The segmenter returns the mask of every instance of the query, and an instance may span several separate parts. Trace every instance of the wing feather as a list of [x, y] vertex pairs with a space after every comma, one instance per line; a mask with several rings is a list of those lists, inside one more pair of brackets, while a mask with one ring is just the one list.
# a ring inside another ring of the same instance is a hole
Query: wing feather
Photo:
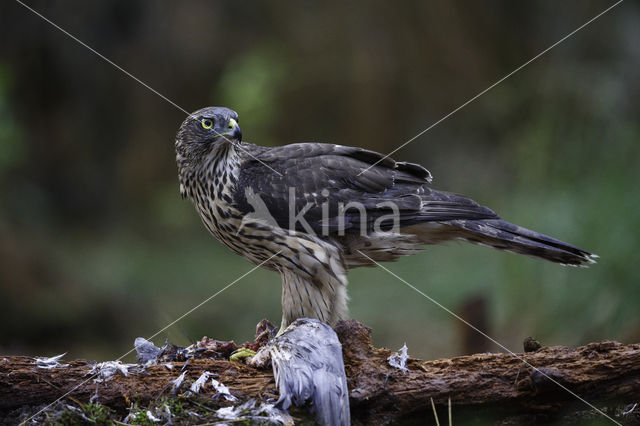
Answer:
[[[406, 226], [427, 221], [443, 221], [457, 219], [496, 218], [495, 213], [462, 196], [432, 190], [425, 186], [432, 180], [429, 171], [417, 164], [396, 161], [379, 153], [363, 149], [338, 145], [314, 143], [301, 143], [271, 148], [256, 147], [253, 158], [248, 159], [243, 165], [239, 183], [239, 188], [249, 188], [260, 197], [270, 214], [281, 227], [289, 228], [292, 217], [304, 210], [304, 219], [317, 234], [323, 230], [323, 213], [326, 218], [324, 230], [336, 230], [341, 226], [339, 218], [341, 208], [355, 202], [362, 206], [366, 214], [362, 216], [357, 208], [348, 209], [344, 214], [344, 228], [346, 232], [357, 232], [365, 220], [367, 228], [371, 228], [377, 219], [391, 212], [390, 208], [380, 204], [391, 201], [397, 206], [400, 217], [400, 226]], [[235, 200], [242, 210], [253, 212], [242, 190], [236, 192]], [[305, 230], [301, 222], [294, 221], [297, 230]]]

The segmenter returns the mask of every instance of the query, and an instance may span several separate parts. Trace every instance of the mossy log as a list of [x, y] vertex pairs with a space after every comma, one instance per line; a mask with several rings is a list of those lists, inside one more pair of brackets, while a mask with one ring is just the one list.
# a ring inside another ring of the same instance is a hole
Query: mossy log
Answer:
[[[586, 400], [620, 422], [635, 420], [640, 410], [622, 408], [640, 401], [640, 344], [623, 344], [607, 341], [574, 348], [561, 346], [545, 347], [519, 354], [487, 353], [428, 361], [410, 358], [406, 365], [408, 372], [391, 366], [388, 361], [391, 351], [373, 347], [370, 338], [370, 329], [354, 320], [338, 323], [336, 330], [342, 343], [353, 423], [382, 423], [402, 419], [433, 419], [432, 399], [439, 411], [451, 401], [454, 419], [471, 418], [496, 420], [517, 419], [521, 420], [562, 418], [579, 412], [593, 417], [602, 415], [578, 398]], [[38, 367], [31, 356], [7, 356], [0, 359], [0, 412], [5, 414], [25, 406], [40, 407], [55, 400], [73, 389], [65, 400], [86, 403], [97, 393], [97, 402], [124, 413], [133, 400], [142, 405], [171, 393], [171, 382], [181, 375], [184, 362], [174, 361], [170, 370], [163, 362], [126, 375], [116, 374], [97, 384], [89, 373], [95, 364], [83, 360], [65, 361], [68, 366], [46, 369]], [[253, 398], [278, 397], [271, 369], [258, 369], [244, 364], [209, 358], [190, 359], [186, 368], [185, 383], [195, 380], [205, 371], [212, 373], [241, 401]], [[212, 388], [202, 392], [213, 393]]]

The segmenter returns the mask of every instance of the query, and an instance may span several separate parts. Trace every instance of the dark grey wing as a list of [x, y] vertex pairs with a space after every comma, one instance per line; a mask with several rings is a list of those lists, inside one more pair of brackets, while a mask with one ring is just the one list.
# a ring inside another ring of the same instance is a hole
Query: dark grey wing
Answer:
[[[254, 158], [249, 158], [243, 165], [234, 201], [246, 212], [257, 211], [255, 204], [260, 201], [279, 226], [304, 231], [307, 223], [315, 233], [328, 233], [343, 229], [347, 232], [356, 232], [363, 226], [370, 230], [379, 218], [387, 217], [397, 209], [401, 227], [426, 221], [436, 221], [457, 219], [492, 218], [496, 217], [495, 213], [464, 197], [434, 191], [424, 186], [431, 181], [431, 174], [424, 168], [416, 164], [395, 161], [378, 153], [359, 148], [317, 143], [301, 143], [272, 148], [254, 147]], [[390, 227], [394, 224], [390, 219], [386, 226]]]

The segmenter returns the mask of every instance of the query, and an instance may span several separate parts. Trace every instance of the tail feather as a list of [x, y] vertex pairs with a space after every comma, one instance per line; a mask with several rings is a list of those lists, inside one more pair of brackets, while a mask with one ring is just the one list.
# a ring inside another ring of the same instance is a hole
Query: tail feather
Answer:
[[501, 220], [496, 213], [466, 197], [456, 194], [429, 189], [422, 197], [422, 205], [420, 213], [407, 223], [408, 226], [402, 228], [402, 233], [415, 235], [422, 244], [436, 244], [455, 239], [460, 239], [474, 243], [567, 265], [581, 265], [593, 263], [598, 256], [559, 240]]
[[458, 229], [454, 233], [456, 238], [460, 238], [473, 243], [490, 246], [502, 250], [509, 251], [566, 265], [578, 266], [595, 263], [596, 255], [559, 240], [507, 222], [499, 219], [483, 219], [479, 220], [453, 220], [440, 223]]

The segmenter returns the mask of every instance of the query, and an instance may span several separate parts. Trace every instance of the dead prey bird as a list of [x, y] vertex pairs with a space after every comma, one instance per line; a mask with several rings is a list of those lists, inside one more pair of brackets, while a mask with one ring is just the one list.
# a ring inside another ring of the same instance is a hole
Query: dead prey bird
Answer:
[[462, 240], [567, 265], [580, 265], [594, 262], [595, 255], [564, 242], [501, 220], [496, 213], [468, 198], [430, 188], [431, 176], [428, 170], [417, 164], [396, 161], [381, 154], [360, 148], [320, 143], [300, 143], [276, 147], [265, 147], [242, 142], [237, 112], [223, 107], [207, 107], [193, 113], [182, 123], [176, 137], [175, 146], [181, 194], [192, 201], [206, 228], [223, 244], [252, 262], [278, 272], [282, 278], [282, 330], [297, 318], [315, 318], [331, 325], [347, 317], [347, 271], [351, 268], [389, 261], [418, 252], [425, 245], [454, 240]]

